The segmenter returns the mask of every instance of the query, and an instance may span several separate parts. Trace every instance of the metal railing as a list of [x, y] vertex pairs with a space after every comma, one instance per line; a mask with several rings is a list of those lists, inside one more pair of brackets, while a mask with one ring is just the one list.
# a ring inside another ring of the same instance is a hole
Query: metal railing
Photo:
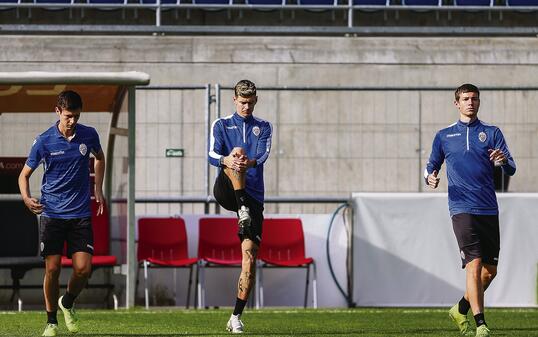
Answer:
[[[152, 4], [148, 3], [127, 3], [119, 4], [115, 3], [105, 4], [70, 2], [72, 3], [45, 3], [23, 2], [4, 2], [0, 3], [0, 9], [47, 9], [54, 10], [91, 9], [154, 10], [154, 25], [122, 24], [124, 25], [76, 24], [59, 25], [53, 24], [6, 24], [0, 25], [0, 32], [8, 33], [17, 31], [38, 32], [113, 33], [120, 31], [128, 33], [221, 33], [243, 33], [247, 34], [266, 33], [287, 34], [308, 33], [329, 34], [394, 34], [398, 35], [411, 34], [483, 34], [536, 35], [538, 31], [538, 27], [518, 27], [456, 26], [450, 27], [388, 26], [361, 26], [355, 19], [354, 12], [359, 11], [388, 11], [397, 13], [401, 11], [430, 11], [451, 13], [466, 11], [499, 12], [530, 12], [538, 11], [538, 5], [518, 6], [510, 5], [508, 0], [498, 4], [491, 2], [489, 6], [482, 6], [472, 5], [466, 6], [451, 4], [427, 5], [407, 5], [399, 3], [394, 4], [389, 1], [384, 5], [360, 4], [354, 2], [357, 0], [349, 0], [326, 5], [294, 4], [265, 5], [242, 3], [216, 4], [179, 3], [174, 4], [164, 3], [159, 0]], [[347, 24], [331, 26], [301, 25], [294, 26], [270, 25], [261, 26], [243, 25], [162, 25], [162, 13], [167, 10], [236, 10], [240, 11], [269, 10], [294, 11], [299, 10], [315, 11], [326, 10], [345, 12], [347, 16]]]

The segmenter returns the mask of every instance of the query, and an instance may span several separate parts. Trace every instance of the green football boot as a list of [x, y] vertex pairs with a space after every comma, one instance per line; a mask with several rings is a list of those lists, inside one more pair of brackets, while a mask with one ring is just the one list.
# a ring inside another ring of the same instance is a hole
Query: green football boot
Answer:
[[46, 327], [42, 335], [43, 336], [57, 336], [58, 332], [58, 326], [57, 324], [47, 323]]
[[63, 312], [66, 325], [67, 329], [72, 333], [76, 333], [79, 332], [78, 319], [77, 315], [75, 311], [74, 306], [68, 309], [63, 306], [62, 301], [63, 296], [61, 296], [58, 301], [58, 305], [59, 307], [62, 311]]
[[470, 326], [469, 320], [468, 320], [466, 315], [459, 313], [458, 307], [458, 303], [456, 303], [449, 311], [449, 316], [458, 328], [460, 330], [460, 334], [463, 336], [474, 336], [474, 332], [472, 328]]
[[477, 326], [476, 333], [476, 337], [489, 337], [490, 335], [490, 331], [486, 325], [482, 325], [478, 327]]

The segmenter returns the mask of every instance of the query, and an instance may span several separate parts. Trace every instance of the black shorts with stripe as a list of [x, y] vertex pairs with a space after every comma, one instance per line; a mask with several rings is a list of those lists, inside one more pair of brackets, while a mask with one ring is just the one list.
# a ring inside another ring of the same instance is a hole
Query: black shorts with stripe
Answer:
[[481, 258], [484, 264], [497, 265], [499, 256], [500, 246], [500, 241], [499, 220], [498, 215], [478, 215], [465, 213], [461, 213], [452, 216], [453, 229], [457, 240], [460, 252], [460, 256], [462, 261], [462, 268], [465, 268], [466, 264], [477, 258]]
[[41, 256], [44, 257], [51, 255], [63, 255], [64, 245], [67, 242], [67, 257], [71, 257], [72, 254], [78, 252], [86, 252], [93, 255], [93, 233], [91, 221], [91, 217], [82, 218], [66, 219], [51, 218], [40, 215], [40, 248]]
[[[251, 222], [249, 230], [245, 233], [237, 233], [241, 241], [247, 238], [255, 242], [259, 246], [261, 241], [262, 235], [263, 212], [264, 210], [263, 204], [254, 199], [247, 192], [247, 205], [251, 218]], [[237, 212], [239, 207], [237, 201], [232, 183], [228, 176], [221, 170], [215, 182], [213, 190], [215, 198], [222, 207], [230, 211]]]

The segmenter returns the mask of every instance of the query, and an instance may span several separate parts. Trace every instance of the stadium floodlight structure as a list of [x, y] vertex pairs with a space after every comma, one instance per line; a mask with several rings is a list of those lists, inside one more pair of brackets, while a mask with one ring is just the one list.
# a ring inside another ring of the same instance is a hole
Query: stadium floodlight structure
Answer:
[[[64, 90], [76, 90], [83, 98], [85, 112], [103, 112], [112, 113], [108, 142], [106, 150], [106, 158], [108, 167], [105, 179], [105, 196], [110, 203], [112, 170], [111, 169], [115, 139], [116, 135], [128, 136], [128, 155], [127, 240], [126, 300], [126, 308], [134, 306], [137, 265], [135, 249], [135, 124], [136, 120], [135, 99], [135, 86], [149, 84], [150, 76], [146, 73], [132, 71], [128, 72], [0, 72], [0, 113], [50, 113], [56, 102], [57, 95]], [[128, 99], [128, 129], [117, 128], [117, 124], [120, 111], [126, 95]]]

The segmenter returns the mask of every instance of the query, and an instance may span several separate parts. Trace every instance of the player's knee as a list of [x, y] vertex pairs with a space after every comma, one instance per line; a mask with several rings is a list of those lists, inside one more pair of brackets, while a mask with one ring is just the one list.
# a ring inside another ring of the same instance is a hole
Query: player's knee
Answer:
[[240, 147], [236, 147], [232, 149], [231, 154], [234, 155], [244, 155], [246, 154], [244, 149]]
[[47, 264], [45, 271], [46, 277], [53, 278], [58, 278], [60, 274], [61, 268], [61, 266], [56, 264]]
[[73, 272], [77, 278], [89, 278], [91, 271], [91, 267], [87, 266], [82, 266], [84, 267], [77, 267], [73, 269]]
[[487, 283], [489, 284], [496, 276], [497, 275], [497, 271], [495, 270], [486, 270], [483, 274], [483, 280]]

